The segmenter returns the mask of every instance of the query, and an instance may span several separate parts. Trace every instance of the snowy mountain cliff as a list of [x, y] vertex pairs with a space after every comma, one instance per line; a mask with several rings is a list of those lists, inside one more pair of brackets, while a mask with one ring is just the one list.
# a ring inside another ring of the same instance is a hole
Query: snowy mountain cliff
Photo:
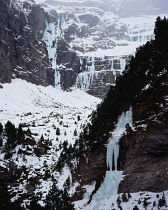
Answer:
[[168, 8], [166, 0], [136, 0], [89, 0], [0, 0], [0, 143], [0, 209], [37, 210], [69, 210], [73, 209], [102, 210], [121, 209], [125, 210], [152, 209], [168, 209], [168, 171], [167, 167], [168, 157], [167, 93], [168, 67]]
[[[3, 17], [1, 31], [1, 45], [3, 49], [1, 53], [1, 59], [4, 64], [1, 68], [1, 82], [10, 82], [12, 78], [21, 78], [26, 80], [35, 84], [49, 85], [55, 85], [56, 88], [66, 90], [73, 86], [77, 87], [87, 92], [92, 95], [102, 98], [105, 96], [110, 86], [115, 84], [116, 77], [121, 74], [125, 67], [129, 62], [131, 56], [134, 55], [136, 48], [140, 45], [153, 38], [154, 22], [159, 13], [163, 18], [165, 10], [160, 10], [151, 15], [147, 9], [146, 15], [140, 12], [141, 16], [130, 15], [124, 16], [121, 10], [116, 8], [126, 4], [121, 1], [55, 1], [37, 1], [42, 7], [37, 6], [31, 1], [12, 1], [2, 1], [1, 13]], [[128, 1], [127, 6], [132, 8], [132, 2]], [[4, 65], [8, 70], [4, 72]], [[133, 10], [138, 12], [136, 8]], [[149, 6], [150, 10], [154, 11]], [[8, 43], [6, 47], [5, 43]]]

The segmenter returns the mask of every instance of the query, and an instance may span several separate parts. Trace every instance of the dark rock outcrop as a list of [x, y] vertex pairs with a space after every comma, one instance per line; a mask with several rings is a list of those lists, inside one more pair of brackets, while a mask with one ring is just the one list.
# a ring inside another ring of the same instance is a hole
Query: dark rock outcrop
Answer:
[[54, 85], [54, 71], [51, 67], [47, 54], [47, 50], [45, 44], [42, 40], [44, 31], [46, 26], [45, 25], [46, 20], [49, 22], [54, 20], [38, 6], [31, 4], [27, 3], [23, 3], [23, 5], [19, 5], [14, 1], [5, 0], [1, 0], [0, 15], [1, 22], [0, 23], [0, 81], [1, 83], [10, 82], [12, 78], [21, 78], [38, 85]]
[[[163, 123], [164, 124], [158, 124], [150, 128], [144, 129], [134, 132], [133, 131], [128, 134], [123, 136], [120, 141], [120, 156], [118, 165], [120, 170], [123, 171], [125, 176], [119, 186], [119, 193], [136, 192], [143, 191], [160, 192], [164, 191], [168, 189], [168, 166], [167, 168], [168, 160], [168, 128], [167, 124]], [[73, 181], [78, 181], [80, 184], [77, 189], [73, 196], [73, 200], [77, 200], [82, 199], [85, 192], [85, 188], [83, 188], [84, 185], [88, 185], [96, 181], [95, 189], [93, 193], [97, 191], [101, 184], [105, 175], [107, 169], [106, 166], [106, 148], [105, 141], [97, 146], [89, 153], [84, 157], [80, 158], [77, 168], [73, 172]]]
[[73, 172], [72, 177], [73, 177], [73, 181], [76, 181], [80, 183], [80, 185], [76, 190], [75, 194], [73, 196], [73, 200], [79, 200], [83, 198], [83, 193], [84, 195], [85, 189], [82, 187], [85, 185], [89, 185], [94, 181], [96, 181], [96, 184], [95, 189], [98, 190], [105, 174], [106, 170], [106, 146], [104, 145], [100, 145], [96, 147], [93, 150], [87, 154], [87, 157], [82, 157], [79, 162], [76, 168]]
[[80, 60], [76, 53], [70, 50], [68, 45], [64, 40], [60, 39], [58, 42], [57, 49], [57, 64], [62, 66], [63, 67], [59, 67], [59, 71], [61, 75], [61, 86], [63, 90], [65, 90], [71, 87], [75, 84], [77, 75], [79, 73], [80, 65]]
[[99, 98], [105, 98], [109, 89], [110, 89], [110, 86], [115, 84], [116, 76], [118, 76], [120, 75], [120, 71], [119, 70], [117, 71], [113, 71], [109, 70], [109, 71], [106, 70], [105, 72], [101, 71], [98, 73], [97, 74], [94, 79], [93, 82], [90, 87], [88, 91], [86, 92], [89, 94], [95, 96]]
[[126, 175], [124, 179], [121, 183], [119, 188], [119, 192], [132, 192], [145, 191], [160, 192], [168, 189], [168, 170], [167, 166], [168, 160], [168, 125], [162, 124], [154, 127], [150, 129], [139, 131], [123, 137], [120, 141], [120, 149], [121, 155], [120, 160], [121, 164], [121, 170], [123, 170], [125, 175]]

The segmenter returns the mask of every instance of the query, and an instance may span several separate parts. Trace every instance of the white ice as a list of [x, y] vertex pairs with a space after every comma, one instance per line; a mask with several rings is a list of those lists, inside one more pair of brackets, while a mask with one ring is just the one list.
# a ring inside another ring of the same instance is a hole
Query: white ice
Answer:
[[[126, 124], [130, 124], [128, 125], [132, 126], [132, 108], [130, 108], [130, 110], [125, 113], [125, 112], [122, 113], [118, 120], [117, 126], [116, 127], [113, 133], [111, 138], [109, 138], [107, 146], [107, 158], [106, 156], [107, 164], [107, 168], [109, 168], [111, 172], [113, 168], [113, 161], [114, 163], [114, 167], [116, 171], [117, 169], [117, 165], [119, 154], [119, 141], [124, 132], [125, 132], [126, 128]], [[114, 161], [113, 159], [114, 157]]]

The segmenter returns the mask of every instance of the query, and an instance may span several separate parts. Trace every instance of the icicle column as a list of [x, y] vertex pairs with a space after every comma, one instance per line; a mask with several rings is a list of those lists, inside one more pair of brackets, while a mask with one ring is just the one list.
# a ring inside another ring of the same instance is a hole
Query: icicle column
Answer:
[[[121, 137], [126, 129], [125, 127], [127, 123], [131, 126], [132, 126], [132, 108], [130, 108], [130, 110], [121, 114], [121, 116], [119, 117], [117, 125], [109, 140], [107, 147], [107, 168], [111, 169], [108, 171], [106, 171], [106, 174], [103, 182], [101, 186], [94, 196], [93, 195], [93, 200], [96, 200], [97, 202], [101, 202], [102, 200], [110, 198], [112, 195], [116, 195], [117, 194], [119, 185], [121, 181], [122, 175], [122, 171], [118, 171], [117, 169], [117, 165], [119, 154], [119, 141]], [[115, 170], [112, 169], [114, 168]], [[114, 166], [113, 164], [114, 162]]]
[[[117, 166], [119, 154], [119, 141], [121, 137], [126, 129], [126, 124], [130, 124], [131, 127], [132, 125], [132, 108], [130, 108], [130, 110], [125, 113], [121, 113], [123, 114], [119, 117], [117, 125], [113, 133], [112, 132], [112, 137], [110, 138], [109, 139], [107, 147], [107, 157], [106, 155], [107, 168], [109, 168], [111, 172], [113, 168], [116, 170], [117, 170]], [[114, 167], [113, 165], [114, 162]]]

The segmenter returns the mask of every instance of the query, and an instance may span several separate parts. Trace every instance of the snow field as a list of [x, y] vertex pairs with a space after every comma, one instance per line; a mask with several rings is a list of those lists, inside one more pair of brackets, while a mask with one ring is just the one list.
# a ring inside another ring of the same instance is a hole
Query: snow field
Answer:
[[[47, 169], [58, 183], [58, 187], [62, 188], [63, 184], [68, 177], [71, 176], [69, 168], [65, 167], [60, 175], [59, 173], [55, 171], [55, 165], [61, 152], [60, 146], [66, 140], [73, 145], [81, 130], [82, 130], [82, 126], [88, 122], [88, 116], [101, 100], [91, 96], [77, 89], [74, 89], [70, 92], [64, 92], [56, 89], [50, 86], [47, 87], [37, 86], [20, 79], [15, 79], [9, 84], [3, 84], [3, 89], [0, 89], [0, 95], [2, 100], [0, 102], [0, 121], [4, 126], [9, 119], [17, 128], [20, 123], [26, 124], [26, 127], [22, 128], [25, 130], [29, 127], [37, 143], [43, 134], [45, 140], [49, 138], [52, 142], [52, 146], [48, 153], [38, 157], [33, 153], [33, 147], [29, 145], [29, 147], [33, 154], [27, 155], [17, 154], [21, 146], [17, 146], [13, 155], [12, 160], [16, 163], [19, 168], [25, 166], [28, 173], [27, 181], [24, 177], [26, 175], [23, 174], [17, 186], [12, 189], [18, 194], [12, 199], [17, 199], [20, 193], [26, 193], [26, 186], [30, 178], [40, 175], [40, 184], [36, 186], [35, 193], [42, 193], [42, 200], [44, 200], [46, 195], [52, 184], [51, 178], [44, 180], [44, 175]], [[56, 130], [57, 126], [60, 130], [60, 135], [56, 136]], [[7, 165], [7, 161], [0, 161], [1, 166]], [[4, 159], [4, 153], [0, 153], [0, 160]], [[74, 136], [74, 132], [75, 128], [77, 132], [77, 136]], [[73, 186], [71, 191], [75, 191], [75, 186]], [[26, 148], [21, 148], [22, 150], [26, 150]], [[80, 119], [78, 122], [78, 115]]]

